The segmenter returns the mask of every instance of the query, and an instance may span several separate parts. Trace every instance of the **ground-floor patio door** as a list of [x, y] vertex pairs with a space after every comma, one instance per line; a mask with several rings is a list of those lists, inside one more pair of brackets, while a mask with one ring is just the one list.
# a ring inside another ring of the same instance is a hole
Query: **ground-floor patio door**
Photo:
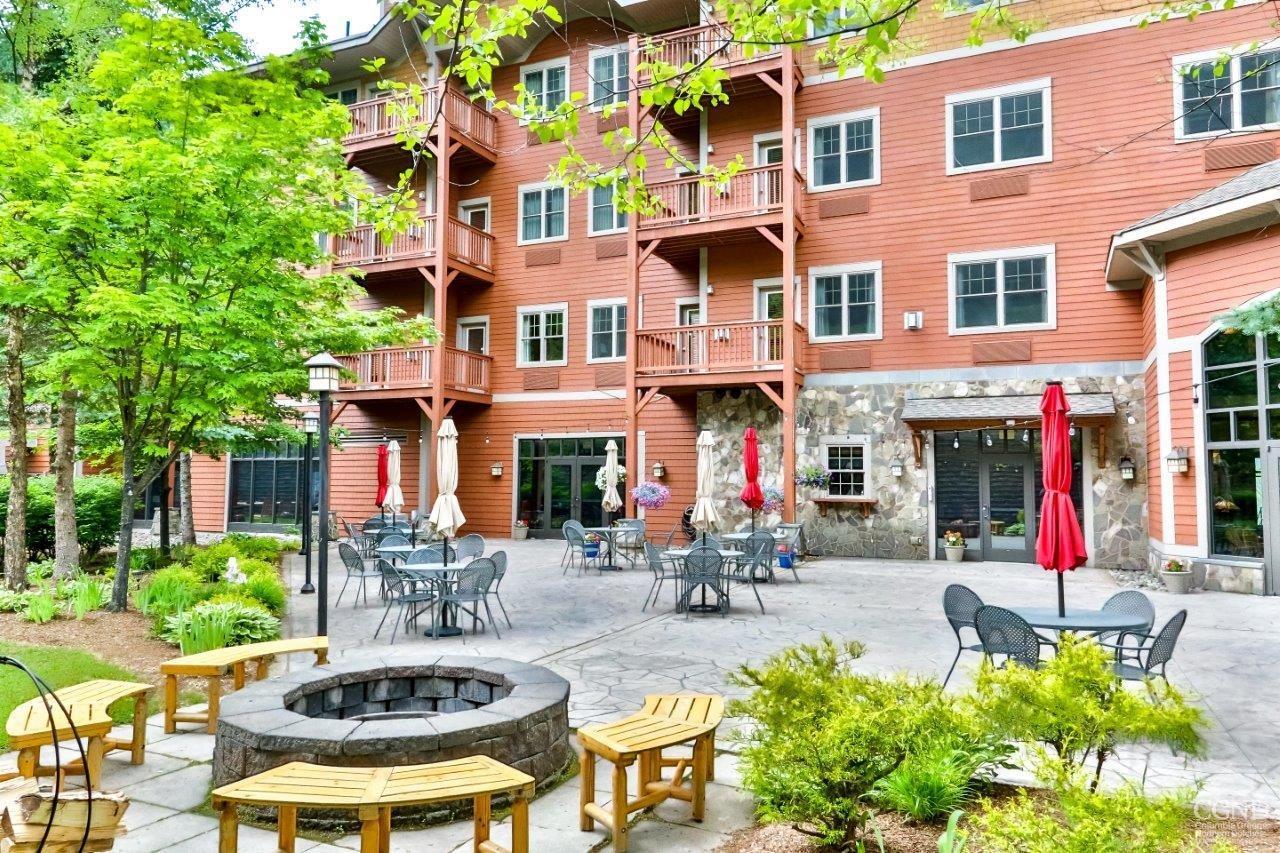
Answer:
[[[597, 485], [597, 475], [605, 463], [605, 447], [610, 437], [592, 436], [588, 437], [531, 438], [518, 440], [519, 458], [517, 492], [517, 517], [529, 524], [530, 536], [536, 538], [560, 538], [562, 525], [569, 520], [575, 520], [587, 527], [601, 526], [607, 522], [602, 505], [603, 493]], [[620, 460], [625, 459], [625, 438], [616, 435]]]

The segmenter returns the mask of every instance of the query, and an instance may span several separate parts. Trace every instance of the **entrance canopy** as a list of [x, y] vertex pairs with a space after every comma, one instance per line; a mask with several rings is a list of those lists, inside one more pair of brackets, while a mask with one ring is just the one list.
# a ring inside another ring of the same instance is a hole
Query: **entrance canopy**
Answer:
[[[1008, 395], [910, 399], [906, 402], [901, 416], [912, 432], [916, 466], [923, 466], [923, 432], [927, 430], [960, 430], [1008, 427], [1012, 426], [1039, 428], [1040, 416], [1040, 395]], [[1116, 414], [1114, 399], [1110, 393], [1067, 394], [1071, 409], [1070, 418], [1078, 427], [1092, 427], [1098, 430], [1097, 452], [1100, 463], [1105, 460], [1105, 430]]]

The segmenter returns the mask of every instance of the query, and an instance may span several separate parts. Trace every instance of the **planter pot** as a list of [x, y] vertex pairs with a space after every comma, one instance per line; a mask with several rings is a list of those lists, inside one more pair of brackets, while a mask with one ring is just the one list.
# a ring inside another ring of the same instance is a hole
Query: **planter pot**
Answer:
[[944, 550], [947, 560], [951, 562], [962, 562], [964, 558], [965, 546], [944, 546]]
[[793, 566], [793, 556], [788, 550], [783, 552], [779, 552], [777, 556], [779, 567], [783, 569], [791, 569]]
[[599, 543], [588, 543], [584, 545], [584, 555], [589, 558], [594, 558], [599, 556]]
[[1171, 572], [1161, 570], [1160, 574], [1166, 588], [1170, 592], [1176, 594], [1185, 594], [1190, 592], [1193, 580], [1193, 574], [1191, 571]]
[[513, 527], [513, 539], [518, 541], [527, 539], [529, 531], [528, 527]]

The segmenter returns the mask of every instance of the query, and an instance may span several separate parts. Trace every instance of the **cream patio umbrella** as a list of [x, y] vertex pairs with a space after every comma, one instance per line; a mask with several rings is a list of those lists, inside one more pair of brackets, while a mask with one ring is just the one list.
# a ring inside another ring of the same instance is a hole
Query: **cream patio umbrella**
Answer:
[[444, 561], [447, 566], [448, 539], [466, 522], [455, 494], [458, 482], [458, 470], [457, 447], [458, 433], [451, 418], [445, 418], [437, 434], [436, 447], [436, 471], [438, 494], [431, 511], [429, 519], [431, 525], [443, 538]]
[[704, 545], [706, 531], [717, 528], [722, 523], [714, 503], [714, 482], [712, 452], [716, 442], [709, 430], [703, 430], [697, 439], [696, 484], [695, 501], [691, 518], [691, 522], [696, 529], [702, 532]]
[[387, 458], [387, 489], [382, 502], [383, 509], [391, 512], [392, 520], [395, 521], [396, 516], [403, 507], [404, 499], [400, 483], [401, 479], [401, 447], [394, 439], [388, 443]]
[[604, 468], [605, 488], [602, 500], [602, 507], [606, 512], [611, 514], [621, 510], [623, 503], [617, 488], [620, 477], [618, 458], [618, 448], [616, 442], [610, 439], [605, 446], [606, 454], [606, 460]]

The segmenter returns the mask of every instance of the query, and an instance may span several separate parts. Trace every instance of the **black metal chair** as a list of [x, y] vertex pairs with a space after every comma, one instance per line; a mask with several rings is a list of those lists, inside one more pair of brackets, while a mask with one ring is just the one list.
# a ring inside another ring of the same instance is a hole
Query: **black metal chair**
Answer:
[[[474, 634], [482, 621], [478, 615], [479, 608], [483, 606], [486, 611], [488, 621], [494, 628], [495, 634], [500, 640], [501, 636], [488, 605], [487, 597], [497, 570], [492, 558], [479, 557], [458, 572], [457, 579], [453, 589], [439, 596], [442, 607], [451, 604], [472, 616], [472, 630]], [[471, 608], [465, 607], [471, 603]]]
[[684, 571], [680, 602], [680, 608], [684, 610], [687, 616], [691, 606], [690, 599], [695, 589], [710, 590], [715, 598], [715, 608], [723, 617], [728, 611], [730, 604], [729, 594], [725, 588], [723, 568], [724, 560], [717, 549], [709, 547], [695, 547], [684, 559]]
[[[378, 560], [378, 568], [383, 580], [383, 585], [387, 592], [387, 604], [373, 638], [377, 638], [393, 605], [397, 608], [397, 614], [392, 626], [390, 643], [394, 644], [398, 626], [403, 619], [407, 631], [411, 624], [416, 625], [416, 617], [421, 605], [430, 605], [436, 601], [436, 594], [428, 590], [420, 590], [415, 579], [406, 576], [385, 560]], [[405, 616], [405, 608], [409, 607], [409, 615]]]
[[[1166, 668], [1173, 655], [1178, 639], [1187, 619], [1187, 610], [1182, 610], [1174, 614], [1157, 634], [1125, 632], [1121, 635], [1121, 641], [1114, 644], [1104, 643], [1103, 645], [1116, 651], [1114, 670], [1122, 679], [1138, 681], [1157, 676], [1167, 681]], [[1125, 637], [1137, 637], [1138, 643], [1124, 644]]]
[[338, 553], [347, 573], [342, 587], [334, 603], [335, 607], [339, 604], [344, 593], [350, 583], [355, 580], [359, 583], [355, 593], [355, 602], [353, 606], [359, 602], [362, 592], [368, 604], [366, 581], [371, 578], [382, 578], [381, 572], [374, 566], [370, 566], [354, 547], [348, 543], [340, 542], [338, 546]]
[[501, 599], [500, 594], [500, 586], [507, 570], [507, 556], [505, 551], [495, 551], [490, 558], [495, 566], [496, 570], [493, 583], [488, 592], [499, 605], [504, 618], [510, 629], [512, 625]]
[[983, 653], [994, 662], [995, 655], [1004, 656], [1003, 667], [1012, 662], [1033, 668], [1041, 668], [1040, 648], [1047, 645], [1056, 649], [1056, 644], [1041, 637], [1024, 618], [1005, 608], [983, 605], [975, 612], [975, 628], [981, 641]]
[[479, 534], [472, 533], [462, 537], [457, 543], [457, 558], [460, 560], [483, 556], [485, 545], [485, 539]]
[[409, 537], [394, 528], [385, 528], [378, 531], [375, 535], [375, 539], [374, 550], [383, 547], [404, 546], [411, 545]]
[[1098, 642], [1105, 645], [1124, 643], [1124, 634], [1135, 633], [1141, 635], [1148, 634], [1152, 631], [1156, 615], [1154, 606], [1150, 600], [1143, 592], [1136, 590], [1126, 590], [1113, 594], [1102, 606], [1102, 611], [1136, 616], [1145, 620], [1141, 629], [1122, 632], [1102, 632], [1096, 638]]
[[679, 604], [679, 589], [681, 574], [677, 565], [674, 560], [664, 557], [660, 549], [648, 542], [643, 542], [643, 549], [647, 564], [654, 577], [653, 581], [642, 606], [642, 613], [651, 602], [656, 606], [662, 583], [667, 580], [673, 581], [676, 586], [676, 603]]
[[975, 617], [977, 612], [983, 605], [982, 599], [972, 590], [964, 585], [951, 584], [944, 591], [943, 602], [945, 615], [955, 634], [958, 648], [943, 683], [944, 689], [952, 675], [961, 655], [965, 651], [983, 652], [982, 643], [965, 644], [962, 634], [964, 627], [976, 631]]

